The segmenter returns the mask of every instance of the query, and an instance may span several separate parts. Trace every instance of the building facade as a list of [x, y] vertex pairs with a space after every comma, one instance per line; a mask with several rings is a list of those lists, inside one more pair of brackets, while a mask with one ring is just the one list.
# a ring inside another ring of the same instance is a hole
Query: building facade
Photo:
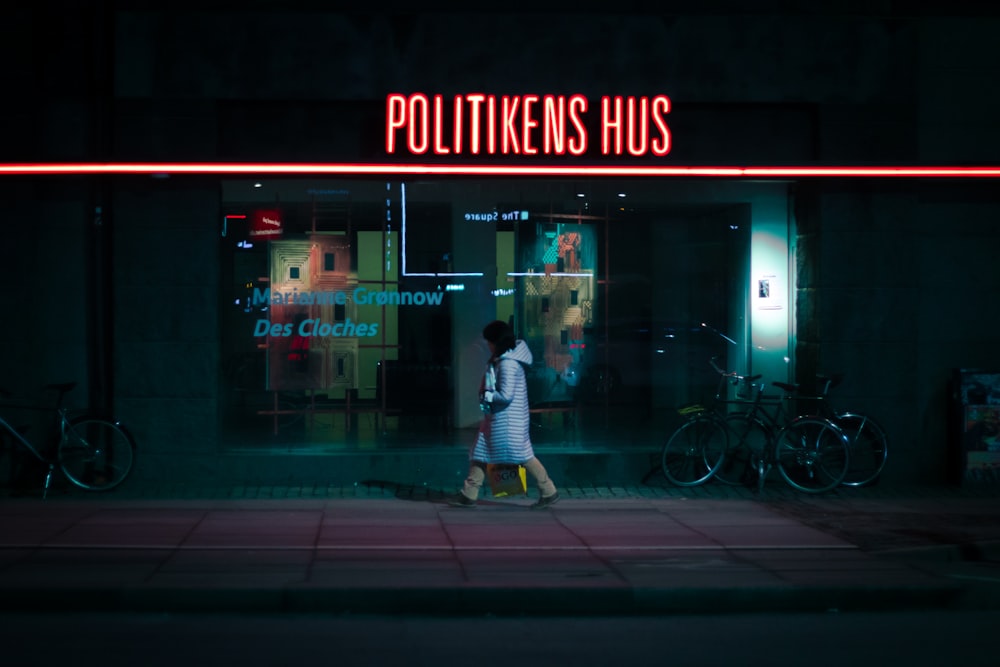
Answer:
[[[139, 444], [137, 480], [202, 477], [344, 483], [383, 478], [409, 483], [457, 481], [478, 419], [477, 388], [485, 353], [478, 333], [490, 319], [510, 320], [532, 350], [533, 436], [564, 478], [635, 482], [677, 420], [676, 407], [712, 396], [718, 379], [707, 360], [717, 356], [729, 370], [810, 385], [818, 373], [843, 373], [837, 403], [878, 416], [892, 442], [886, 479], [919, 483], [959, 479], [966, 464], [955, 434], [955, 369], [999, 369], [996, 177], [766, 172], [628, 173], [627, 168], [691, 167], [994, 166], [1000, 163], [1000, 128], [993, 117], [991, 40], [1000, 18], [862, 6], [834, 13], [709, 10], [655, 13], [338, 13], [296, 2], [235, 12], [209, 2], [163, 10], [121, 1], [86, 8], [16, 9], [3, 44], [5, 88], [18, 100], [0, 111], [7, 129], [0, 164], [154, 164], [163, 169], [0, 176], [10, 215], [0, 253], [10, 283], [0, 387], [19, 389], [76, 378], [76, 402], [113, 412], [129, 424]], [[258, 165], [259, 169], [181, 172], [168, 165]], [[341, 170], [285, 173], [275, 165], [339, 165]], [[464, 169], [407, 173], [414, 164]], [[473, 150], [473, 106], [483, 133]]]

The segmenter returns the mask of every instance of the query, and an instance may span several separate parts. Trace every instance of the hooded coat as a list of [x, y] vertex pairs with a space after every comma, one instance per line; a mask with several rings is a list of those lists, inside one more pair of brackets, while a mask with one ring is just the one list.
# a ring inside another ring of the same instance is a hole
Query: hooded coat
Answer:
[[[529, 433], [530, 425], [526, 375], [525, 370], [532, 364], [533, 356], [524, 340], [517, 340], [515, 347], [489, 363], [484, 380], [484, 409], [486, 413], [480, 425], [477, 440], [470, 454], [470, 459], [486, 463], [523, 463], [535, 457]], [[490, 384], [495, 385], [491, 392]]]

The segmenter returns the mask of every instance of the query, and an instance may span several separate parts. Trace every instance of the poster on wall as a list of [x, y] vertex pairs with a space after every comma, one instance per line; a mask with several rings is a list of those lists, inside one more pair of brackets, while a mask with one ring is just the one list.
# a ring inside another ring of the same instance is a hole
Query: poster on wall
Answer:
[[777, 275], [773, 274], [763, 274], [758, 277], [756, 288], [756, 305], [759, 310], [781, 310], [784, 298]]
[[1000, 480], [1000, 373], [991, 373], [979, 371], [960, 371], [956, 388], [962, 422], [963, 478], [970, 481], [991, 480]]
[[965, 419], [964, 442], [966, 454], [966, 473], [974, 477], [997, 477], [1000, 472], [1000, 405], [970, 405], [965, 407]]

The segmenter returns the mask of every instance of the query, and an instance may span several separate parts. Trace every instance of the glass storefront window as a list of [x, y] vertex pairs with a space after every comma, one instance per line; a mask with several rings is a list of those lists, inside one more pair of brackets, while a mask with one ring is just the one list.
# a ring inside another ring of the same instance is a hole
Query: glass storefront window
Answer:
[[528, 382], [535, 444], [580, 448], [646, 446], [670, 425], [678, 405], [707, 398], [716, 386], [708, 358], [743, 358], [748, 334], [746, 320], [751, 206], [736, 202], [692, 201], [646, 183], [532, 180], [379, 182], [368, 180], [308, 181], [275, 179], [263, 182], [236, 180], [223, 183], [224, 232], [219, 243], [223, 274], [222, 380], [223, 432], [229, 447], [329, 450], [468, 445], [479, 419], [477, 388], [487, 353], [479, 332], [492, 319], [509, 320], [535, 356]]

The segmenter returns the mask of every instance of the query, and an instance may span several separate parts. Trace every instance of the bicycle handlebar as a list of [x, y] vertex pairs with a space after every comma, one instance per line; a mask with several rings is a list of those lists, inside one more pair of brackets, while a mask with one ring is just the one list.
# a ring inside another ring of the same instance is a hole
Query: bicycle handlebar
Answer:
[[748, 384], [760, 379], [763, 376], [760, 374], [745, 376], [737, 374], [735, 371], [729, 372], [725, 371], [716, 363], [717, 357], [712, 357], [709, 361], [710, 365], [722, 376], [732, 378], [734, 383], [746, 383]]

